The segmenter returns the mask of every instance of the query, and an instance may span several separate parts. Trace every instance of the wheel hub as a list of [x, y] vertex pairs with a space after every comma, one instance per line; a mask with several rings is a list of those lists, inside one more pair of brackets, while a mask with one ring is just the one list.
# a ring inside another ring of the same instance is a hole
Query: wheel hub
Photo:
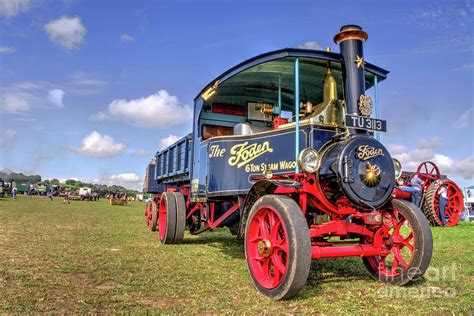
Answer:
[[258, 242], [258, 253], [263, 256], [266, 257], [268, 257], [271, 253], [271, 246], [272, 246], [269, 240], [268, 239], [264, 239]]
[[390, 249], [392, 248], [394, 243], [392, 237], [387, 237], [389, 238], [384, 239], [384, 244], [388, 247], [386, 248]]

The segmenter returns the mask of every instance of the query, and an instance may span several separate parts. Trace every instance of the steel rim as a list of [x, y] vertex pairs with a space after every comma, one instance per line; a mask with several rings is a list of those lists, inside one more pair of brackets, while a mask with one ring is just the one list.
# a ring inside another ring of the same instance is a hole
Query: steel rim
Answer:
[[388, 237], [384, 239], [385, 246], [391, 251], [387, 256], [369, 257], [367, 258], [374, 269], [378, 270], [380, 276], [387, 277], [397, 277], [409, 269], [414, 257], [415, 247], [415, 232], [411, 224], [405, 215], [397, 209], [392, 209], [383, 213], [384, 226], [388, 229]]
[[150, 205], [148, 202], [147, 204], [145, 213], [147, 224], [150, 228], [151, 226], [151, 220]]
[[463, 198], [462, 194], [460, 190], [454, 183], [450, 181], [446, 181], [441, 184], [437, 190], [434, 197], [433, 202], [433, 207], [436, 211], [435, 213], [440, 223], [443, 223], [439, 215], [439, 204], [440, 196], [439, 192], [442, 186], [447, 186], [447, 193], [448, 197], [445, 209], [445, 216], [446, 226], [455, 226], [459, 221], [462, 215], [463, 206]]
[[417, 175], [422, 181], [423, 179], [423, 184], [424, 188], [428, 187], [431, 183], [435, 181], [440, 179], [440, 172], [437, 166], [433, 163], [429, 161], [426, 161], [419, 165], [418, 169], [417, 170]]
[[249, 227], [247, 235], [247, 254], [250, 270], [256, 281], [263, 287], [267, 289], [272, 289], [278, 286], [285, 277], [288, 267], [289, 248], [286, 228], [280, 215], [275, 209], [265, 206], [258, 209], [252, 218]]
[[163, 240], [164, 240], [166, 234], [167, 216], [167, 205], [165, 197], [160, 200], [159, 213], [159, 219], [158, 217], [159, 223], [159, 231], [160, 239]]

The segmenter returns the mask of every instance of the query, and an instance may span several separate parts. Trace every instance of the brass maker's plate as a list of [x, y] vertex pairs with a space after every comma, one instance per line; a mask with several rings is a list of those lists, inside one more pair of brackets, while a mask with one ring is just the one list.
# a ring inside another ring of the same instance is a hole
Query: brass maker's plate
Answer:
[[380, 168], [376, 164], [372, 164], [369, 162], [367, 162], [365, 173], [361, 175], [361, 180], [362, 178], [363, 183], [369, 187], [373, 187], [377, 186], [380, 182], [381, 181], [381, 177], [380, 176], [381, 172]]

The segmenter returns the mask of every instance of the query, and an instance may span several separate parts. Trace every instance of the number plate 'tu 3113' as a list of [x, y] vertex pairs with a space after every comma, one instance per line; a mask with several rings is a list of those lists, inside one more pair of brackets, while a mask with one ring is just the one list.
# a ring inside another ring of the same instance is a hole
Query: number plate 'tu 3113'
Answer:
[[387, 128], [387, 125], [385, 120], [376, 119], [372, 118], [352, 115], [346, 114], [345, 119], [347, 128], [348, 127], [350, 127], [360, 129], [370, 130], [382, 132], [386, 132]]

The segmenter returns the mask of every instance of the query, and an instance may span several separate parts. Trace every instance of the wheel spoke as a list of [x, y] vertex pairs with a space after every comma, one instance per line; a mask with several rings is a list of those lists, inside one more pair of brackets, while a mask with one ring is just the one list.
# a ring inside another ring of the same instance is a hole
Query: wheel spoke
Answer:
[[279, 252], [275, 252], [271, 255], [271, 259], [273, 263], [273, 266], [283, 275], [285, 274], [286, 270], [286, 268], [281, 257], [278, 253]]
[[401, 242], [402, 246], [401, 249], [403, 246], [408, 248], [411, 252], [412, 254], [414, 251], [414, 247], [409, 241], [405, 240]]
[[276, 221], [270, 228], [269, 239], [270, 240], [272, 244], [274, 244], [278, 243], [278, 233], [282, 226], [280, 221]]
[[263, 263], [265, 259], [265, 257], [258, 255], [254, 255], [256, 256], [251, 257], [251, 259], [261, 263]]
[[275, 251], [281, 251], [287, 254], [288, 254], [289, 250], [288, 247], [288, 243], [286, 239], [285, 237], [285, 239], [277, 241], [277, 243], [273, 244], [273, 249], [274, 247]]
[[266, 213], [258, 218], [259, 222], [260, 233], [259, 235], [262, 239], [268, 237], [269, 233], [267, 223], [265, 219], [266, 217]]
[[399, 262], [397, 258], [394, 255], [393, 265], [392, 263], [391, 271], [395, 273], [399, 272], [397, 270], [399, 266]]
[[379, 271], [384, 271], [386, 270], [385, 261], [386, 257], [381, 257], [379, 263], [378, 262], [378, 267]]
[[396, 236], [396, 237], [400, 236], [400, 229], [404, 223], [405, 222], [405, 218], [402, 218], [402, 219], [395, 223], [394, 224], [394, 230], [392, 235]]
[[266, 257], [268, 258], [263, 258], [262, 263], [262, 271], [265, 277], [271, 279], [270, 268], [270, 258]]
[[402, 256], [398, 247], [395, 247], [393, 251], [394, 256], [394, 260], [398, 261], [401, 265], [405, 267], [407, 270], [409, 265], [408, 265]]
[[275, 226], [276, 221], [277, 221], [275, 217], [275, 215], [273, 211], [269, 211], [271, 212], [267, 212], [267, 214], [269, 221], [268, 223], [270, 228], [271, 230], [273, 226]]

